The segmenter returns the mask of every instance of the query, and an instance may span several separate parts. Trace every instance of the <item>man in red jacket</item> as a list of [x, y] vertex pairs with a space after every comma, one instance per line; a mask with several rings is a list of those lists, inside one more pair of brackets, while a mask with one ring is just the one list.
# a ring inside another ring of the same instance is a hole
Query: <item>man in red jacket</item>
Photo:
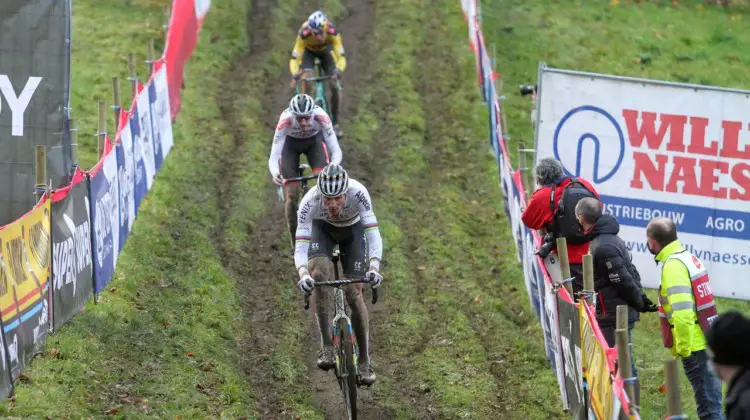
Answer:
[[[536, 176], [539, 187], [533, 194], [521, 216], [523, 223], [531, 229], [539, 230], [541, 235], [547, 240], [552, 240], [554, 245], [555, 238], [560, 236], [559, 227], [555, 220], [565, 188], [573, 181], [572, 177], [565, 176], [561, 163], [553, 158], [544, 158], [539, 161], [535, 169]], [[584, 254], [588, 253], [589, 245], [588, 239], [585, 243], [577, 244], [568, 243], [567, 248], [571, 273], [573, 279], [572, 286], [574, 294], [573, 298], [577, 301], [576, 294], [583, 289], [583, 278], [582, 259]], [[598, 199], [600, 198], [593, 186], [583, 178], [576, 177], [575, 181], [581, 185]], [[574, 223], [576, 228], [580, 229], [574, 214], [575, 203], [573, 203], [569, 213], [573, 220], [567, 223]], [[547, 256], [539, 254], [543, 257]]]

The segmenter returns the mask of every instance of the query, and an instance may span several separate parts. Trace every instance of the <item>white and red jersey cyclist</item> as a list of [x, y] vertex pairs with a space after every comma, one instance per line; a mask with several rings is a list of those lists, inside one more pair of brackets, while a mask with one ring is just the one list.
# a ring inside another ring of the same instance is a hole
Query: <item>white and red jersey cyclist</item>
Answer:
[[309, 95], [301, 94], [295, 96], [290, 102], [290, 106], [282, 112], [275, 131], [272, 148], [268, 163], [270, 173], [276, 183], [281, 184], [282, 178], [295, 178], [300, 154], [305, 153], [309, 163], [314, 171], [319, 171], [328, 163], [341, 163], [342, 153], [330, 118], [326, 112], [315, 104], [313, 99]]

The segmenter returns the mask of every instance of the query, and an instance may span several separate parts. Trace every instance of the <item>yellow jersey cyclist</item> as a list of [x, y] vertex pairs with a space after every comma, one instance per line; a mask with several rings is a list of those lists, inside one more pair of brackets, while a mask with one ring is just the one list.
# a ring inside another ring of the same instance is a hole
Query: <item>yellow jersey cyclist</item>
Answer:
[[[289, 69], [292, 76], [291, 87], [295, 88], [301, 77], [313, 77], [315, 58], [319, 58], [325, 75], [334, 76], [331, 80], [331, 115], [337, 137], [341, 137], [342, 133], [339, 125], [338, 114], [343, 95], [340, 83], [336, 83], [346, 68], [346, 58], [341, 34], [323, 12], [317, 11], [309, 16], [308, 20], [303, 23], [298, 32], [289, 63]], [[301, 93], [305, 93], [311, 90], [309, 82], [304, 82], [301, 87]]]

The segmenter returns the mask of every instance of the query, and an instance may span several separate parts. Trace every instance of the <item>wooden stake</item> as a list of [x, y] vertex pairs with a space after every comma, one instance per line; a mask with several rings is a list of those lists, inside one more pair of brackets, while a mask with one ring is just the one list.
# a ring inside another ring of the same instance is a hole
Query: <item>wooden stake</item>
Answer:
[[666, 390], [668, 398], [668, 415], [672, 416], [681, 414], [680, 401], [679, 378], [677, 367], [677, 361], [674, 359], [669, 359], [665, 361], [665, 370]]
[[147, 60], [149, 71], [149, 77], [150, 77], [154, 70], [155, 55], [154, 48], [154, 41], [153, 39], [149, 39], [148, 44], [148, 62]]
[[[629, 350], [628, 333], [627, 329], [615, 329], [615, 341], [618, 357], [618, 367], [621, 379], [628, 379], [632, 377], [632, 370], [630, 354]], [[634, 392], [634, 386], [632, 382], [628, 381], [623, 385], [630, 401], [631, 414], [636, 402]]]
[[583, 256], [583, 273], [584, 291], [591, 294], [591, 296], [587, 296], [586, 300], [588, 304], [594, 306], [594, 301], [593, 297], [594, 289], [593, 266], [593, 259], [592, 254], [588, 253]]
[[46, 161], [46, 145], [35, 145], [35, 179], [36, 177], [35, 193], [37, 201], [41, 200], [47, 190], [46, 183], [47, 172]]
[[[556, 238], [556, 248], [560, 263], [563, 280], [569, 279], [572, 277], [570, 269], [569, 258], [567, 250], [567, 242], [564, 237]], [[576, 297], [573, 295], [572, 282], [564, 282], [563, 284], [565, 288], [573, 299], [575, 301]]]
[[135, 54], [131, 52], [128, 55], [128, 72], [131, 82], [131, 93], [134, 101], [137, 96], [137, 72], [135, 60]]
[[164, 22], [163, 27], [165, 34], [165, 39], [169, 28], [171, 12], [171, 6], [165, 6], [164, 11]]
[[119, 115], [122, 104], [121, 99], [120, 84], [119, 77], [112, 77], [113, 85], [113, 91], [114, 109], [115, 121], [114, 126], [116, 129], [119, 125]]
[[105, 102], [100, 100], [98, 103], [99, 112], [98, 131], [98, 155], [100, 159], [103, 154], [105, 146], [106, 136], [106, 107]]
[[627, 330], [628, 326], [629, 318], [628, 320], [629, 310], [627, 305], [618, 305], [616, 309], [617, 309], [616, 316], [616, 329], [623, 329]]
[[77, 124], [74, 119], [70, 119], [69, 126], [70, 124], [71, 142], [71, 156], [74, 167], [78, 166], [77, 156], [78, 140], [78, 133]]

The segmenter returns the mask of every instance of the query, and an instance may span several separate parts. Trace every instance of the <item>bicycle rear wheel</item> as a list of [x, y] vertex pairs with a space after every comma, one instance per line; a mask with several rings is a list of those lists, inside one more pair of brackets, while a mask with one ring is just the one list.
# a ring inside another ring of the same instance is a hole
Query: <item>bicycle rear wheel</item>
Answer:
[[344, 319], [340, 319], [338, 323], [338, 334], [340, 342], [337, 366], [339, 383], [344, 397], [344, 404], [348, 419], [353, 420], [357, 420], [357, 374], [354, 347], [355, 339], [350, 328], [350, 324]]

